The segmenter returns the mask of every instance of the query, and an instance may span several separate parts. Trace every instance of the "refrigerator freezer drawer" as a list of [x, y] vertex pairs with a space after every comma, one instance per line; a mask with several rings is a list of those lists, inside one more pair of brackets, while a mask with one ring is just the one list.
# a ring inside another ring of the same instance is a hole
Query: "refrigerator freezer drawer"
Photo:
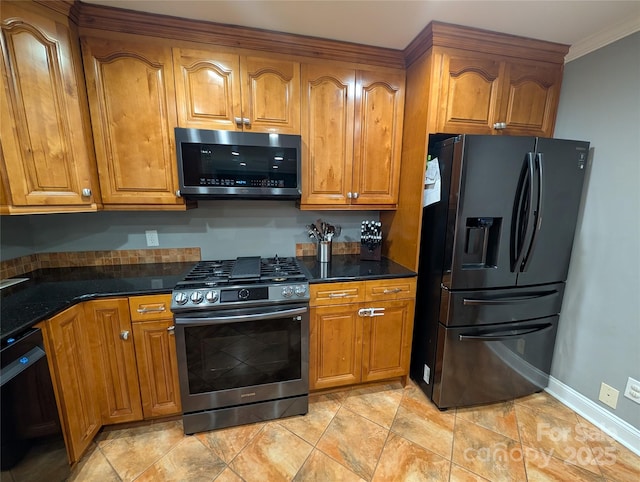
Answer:
[[497, 290], [477, 290], [451, 291], [443, 288], [441, 292], [440, 313], [439, 318], [441, 323], [448, 327], [482, 325], [528, 320], [552, 315], [560, 313], [565, 283], [557, 283], [542, 286], [522, 288], [513, 288]]
[[490, 326], [450, 328], [439, 325], [438, 342], [432, 399], [439, 408], [461, 407], [507, 400], [530, 394], [547, 387], [557, 329], [558, 315], [524, 322]]

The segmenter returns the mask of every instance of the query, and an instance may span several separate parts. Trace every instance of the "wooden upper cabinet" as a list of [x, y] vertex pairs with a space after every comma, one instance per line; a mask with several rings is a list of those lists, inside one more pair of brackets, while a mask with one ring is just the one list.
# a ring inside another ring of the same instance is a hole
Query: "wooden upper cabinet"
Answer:
[[531, 61], [519, 61], [509, 58], [466, 51], [445, 50], [441, 55], [440, 89], [436, 92], [437, 104], [437, 131], [457, 133], [552, 136], [557, 110], [562, 73], [562, 65]]
[[456, 54], [444, 53], [442, 57], [441, 87], [439, 92], [438, 109], [438, 132], [490, 134], [494, 131], [492, 125], [499, 107], [499, 101], [500, 91], [499, 86], [500, 62], [490, 57], [470, 53]]
[[176, 157], [173, 138], [176, 121], [174, 84], [171, 49], [148, 39], [133, 41], [128, 38], [110, 39], [83, 37], [82, 47], [98, 166], [103, 201], [106, 209], [184, 209], [184, 201], [176, 195], [178, 182]]
[[398, 197], [404, 106], [404, 73], [382, 73], [370, 71], [358, 71], [356, 78], [356, 90], [353, 175], [353, 193], [351, 203], [355, 205], [363, 204], [368, 205], [396, 205]]
[[303, 163], [302, 173], [303, 185], [301, 203], [301, 209], [393, 209], [397, 201], [399, 177], [404, 100], [404, 74], [399, 71], [378, 71], [356, 70], [335, 64], [311, 64], [302, 66], [302, 82], [303, 86], [302, 109]]
[[532, 61], [522, 62], [511, 61], [505, 64], [504, 84], [502, 95], [502, 102], [498, 118], [503, 119], [506, 125], [502, 133], [512, 135], [534, 135], [552, 137], [557, 113], [562, 75], [562, 67]]
[[178, 113], [178, 123], [182, 127], [296, 134], [300, 134], [300, 63], [292, 61], [252, 56], [240, 56], [236, 54], [223, 52], [174, 48], [173, 55]]
[[352, 173], [355, 94], [355, 70], [331, 65], [302, 65], [303, 96], [302, 101], [302, 128], [303, 150], [302, 177], [303, 183], [301, 204], [345, 206], [349, 201], [346, 194], [352, 190]]
[[93, 148], [90, 137], [81, 62], [76, 29], [65, 16], [38, 5], [25, 2], [3, 2], [1, 12], [2, 18], [0, 90], [0, 132], [3, 154], [2, 164], [8, 187], [6, 213], [96, 211], [98, 194], [94, 189], [96, 183], [94, 169]]

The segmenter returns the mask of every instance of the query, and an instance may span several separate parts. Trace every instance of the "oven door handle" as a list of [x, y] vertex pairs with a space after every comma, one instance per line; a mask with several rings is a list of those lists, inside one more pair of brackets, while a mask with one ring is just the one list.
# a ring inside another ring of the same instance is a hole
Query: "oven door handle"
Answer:
[[249, 314], [213, 316], [209, 315], [197, 318], [175, 318], [175, 323], [179, 325], [194, 324], [213, 324], [226, 323], [243, 322], [255, 320], [262, 320], [287, 317], [290, 316], [302, 315], [309, 310], [305, 307], [292, 309], [272, 312]]

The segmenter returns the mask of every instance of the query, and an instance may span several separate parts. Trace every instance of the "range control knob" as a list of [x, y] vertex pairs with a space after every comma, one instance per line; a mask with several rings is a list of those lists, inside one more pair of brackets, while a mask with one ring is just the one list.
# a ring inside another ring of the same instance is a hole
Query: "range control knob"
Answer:
[[178, 305], [184, 305], [188, 300], [187, 296], [182, 292], [179, 292], [175, 295], [174, 300]]
[[293, 294], [293, 288], [290, 286], [286, 286], [284, 287], [283, 287], [281, 292], [283, 297], [288, 298], [292, 296]]
[[218, 300], [219, 296], [217, 291], [210, 291], [206, 293], [205, 298], [207, 302], [212, 303], [216, 302]]
[[299, 285], [294, 288], [295, 295], [299, 297], [305, 296], [307, 292], [307, 287], [304, 285]]
[[194, 291], [191, 295], [190, 297], [191, 301], [195, 304], [198, 304], [202, 302], [203, 301], [203, 297], [202, 293], [198, 291]]
[[238, 298], [244, 300], [248, 299], [250, 294], [248, 289], [243, 289], [245, 288], [241, 289], [240, 289], [238, 293]]

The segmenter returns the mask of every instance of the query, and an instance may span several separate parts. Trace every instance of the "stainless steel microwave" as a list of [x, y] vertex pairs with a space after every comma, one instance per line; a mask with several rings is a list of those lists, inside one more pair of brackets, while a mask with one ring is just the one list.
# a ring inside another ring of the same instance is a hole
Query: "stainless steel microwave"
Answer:
[[175, 134], [180, 192], [182, 197], [197, 199], [231, 198], [250, 199], [299, 199], [301, 194], [301, 137], [297, 135], [290, 135], [266, 133], [253, 133], [217, 130], [209, 130], [186, 128], [175, 128]]

